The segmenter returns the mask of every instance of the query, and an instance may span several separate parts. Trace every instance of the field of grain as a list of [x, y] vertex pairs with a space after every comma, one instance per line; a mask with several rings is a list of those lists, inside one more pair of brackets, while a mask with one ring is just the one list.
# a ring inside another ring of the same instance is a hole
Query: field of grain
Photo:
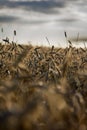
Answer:
[[7, 39], [4, 44], [0, 43], [0, 130], [87, 130], [87, 47], [81, 48], [74, 48], [69, 40], [70, 46], [65, 48], [64, 48], [46, 47], [27, 45], [22, 45], [14, 43], [9, 43]]

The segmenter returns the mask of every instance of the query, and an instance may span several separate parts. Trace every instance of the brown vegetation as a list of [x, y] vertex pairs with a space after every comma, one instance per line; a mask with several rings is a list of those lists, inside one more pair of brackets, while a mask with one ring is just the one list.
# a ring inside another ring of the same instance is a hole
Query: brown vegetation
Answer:
[[69, 40], [70, 46], [64, 49], [62, 48], [55, 48], [53, 45], [51, 48], [47, 47], [37, 47], [39, 46], [34, 47], [31, 45], [21, 45], [14, 43], [9, 43], [9, 40], [5, 42], [5, 44], [0, 43], [0, 130], [57, 130], [87, 130], [87, 48], [78, 48], [72, 47], [72, 44]]

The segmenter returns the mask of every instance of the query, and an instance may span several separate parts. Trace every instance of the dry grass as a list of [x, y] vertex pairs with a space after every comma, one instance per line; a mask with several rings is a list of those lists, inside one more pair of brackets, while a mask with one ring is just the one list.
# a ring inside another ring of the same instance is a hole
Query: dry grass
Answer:
[[[0, 44], [0, 130], [57, 130], [87, 130], [87, 48], [78, 48], [72, 47], [72, 43], [69, 41], [70, 46], [64, 49], [62, 48], [55, 48], [53, 45], [51, 48], [43, 47], [35, 47], [31, 45], [21, 45], [14, 43], [10, 43]], [[65, 35], [67, 37], [66, 32]], [[16, 36], [16, 31], [15, 34]], [[4, 41], [7, 42], [9, 41]]]

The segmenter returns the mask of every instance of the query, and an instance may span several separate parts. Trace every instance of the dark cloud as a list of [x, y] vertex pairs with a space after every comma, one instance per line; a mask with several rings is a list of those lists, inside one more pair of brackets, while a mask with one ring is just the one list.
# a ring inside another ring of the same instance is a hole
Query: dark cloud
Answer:
[[0, 16], [0, 23], [8, 23], [13, 22], [19, 20], [19, 19], [20, 18], [11, 16], [7, 16], [3, 15], [5, 16]]
[[[71, 2], [82, 1], [80, 0], [48, 0], [34, 1], [36, 0], [31, 1], [27, 0], [28, 1], [14, 1], [4, 0], [0, 0], [0, 8], [7, 9], [9, 9], [14, 10], [13, 16], [14, 16], [15, 10], [14, 9], [18, 10], [16, 11], [17, 14], [17, 12], [19, 13], [19, 19], [16, 17], [15, 17], [10, 16], [10, 14], [9, 12], [4, 12], [5, 16], [4, 17], [2, 13], [0, 17], [0, 22], [11, 22], [16, 21], [22, 23], [37, 24], [41, 23], [45, 23], [47, 21], [42, 20], [44, 21], [40, 21], [40, 20], [39, 16], [37, 21], [35, 20], [31, 21], [30, 19], [28, 20], [24, 19], [26, 20], [23, 20], [23, 15], [22, 17], [18, 11], [20, 11], [19, 10], [20, 9], [29, 11], [42, 13], [49, 14], [55, 14], [57, 17], [57, 14], [59, 14], [62, 16], [63, 11], [61, 14], [60, 13], [60, 8], [64, 8], [64, 9], [70, 5], [67, 4]], [[66, 15], [66, 19], [65, 16], [63, 18], [56, 20], [56, 22], [60, 22], [67, 23], [75, 22], [79, 19], [75, 19], [77, 18], [73, 16], [72, 17], [68, 17], [67, 13]], [[23, 14], [24, 16], [25, 11]], [[44, 17], [43, 14], [42, 16]], [[72, 12], [72, 9], [71, 10]], [[11, 14], [12, 15], [12, 12]], [[28, 15], [27, 16], [28, 18]]]
[[17, 9], [21, 8], [25, 10], [34, 11], [45, 13], [47, 13], [51, 11], [52, 9], [57, 8], [61, 8], [65, 7], [65, 2], [63, 1], [48, 1], [50, 0], [46, 1], [42, 0], [43, 1], [10, 1], [2, 0], [4, 1], [1, 0], [0, 3], [0, 7], [3, 8], [17, 8]]
[[48, 20], [39, 20], [41, 19], [35, 20], [25, 20], [21, 18], [12, 16], [2, 15], [4, 16], [0, 16], [0, 23], [13, 23], [26, 24], [35, 25], [40, 24], [38, 25], [43, 24], [49, 22]]
[[65, 18], [57, 20], [59, 22], [70, 23], [79, 21], [79, 19], [77, 18]]

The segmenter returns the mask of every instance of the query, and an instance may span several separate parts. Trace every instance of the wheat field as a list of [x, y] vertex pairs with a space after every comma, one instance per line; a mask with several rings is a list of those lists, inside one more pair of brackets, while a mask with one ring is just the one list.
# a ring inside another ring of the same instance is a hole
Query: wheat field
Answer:
[[87, 130], [87, 47], [81, 48], [77, 48], [73, 47], [71, 42], [69, 40], [69, 47], [63, 48], [47, 47], [27, 45], [21, 45], [14, 42], [10, 43], [8, 39], [6, 39], [4, 44], [0, 42], [0, 130]]

